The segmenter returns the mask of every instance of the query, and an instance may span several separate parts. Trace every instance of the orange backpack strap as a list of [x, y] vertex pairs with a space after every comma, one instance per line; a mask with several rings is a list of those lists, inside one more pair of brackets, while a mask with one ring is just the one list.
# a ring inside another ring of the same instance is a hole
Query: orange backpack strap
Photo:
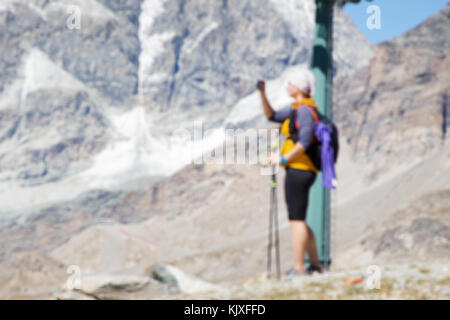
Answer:
[[[319, 121], [317, 113], [314, 107], [309, 105], [303, 105], [306, 106], [310, 110], [313, 116], [313, 119], [316, 124]], [[295, 127], [298, 132], [300, 128], [297, 117], [298, 107], [296, 110], [295, 108], [294, 121]], [[313, 131], [312, 137], [313, 135], [313, 142], [318, 142], [314, 132]]]
[[[314, 122], [317, 123], [319, 121], [317, 113], [314, 107], [309, 105], [304, 105], [305, 107], [309, 107], [308, 108], [311, 112], [312, 113]], [[297, 115], [298, 109], [295, 109], [295, 119], [294, 117], [295, 123], [295, 127], [298, 131], [299, 129], [299, 124], [297, 119]]]
[[316, 124], [319, 121], [317, 113], [314, 107], [309, 105], [306, 105], [312, 113], [314, 121]]

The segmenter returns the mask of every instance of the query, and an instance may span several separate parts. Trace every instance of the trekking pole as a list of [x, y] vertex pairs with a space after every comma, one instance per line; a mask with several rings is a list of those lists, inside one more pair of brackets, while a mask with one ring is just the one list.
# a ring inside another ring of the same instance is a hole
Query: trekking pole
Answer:
[[[272, 171], [270, 184], [271, 190], [270, 202], [269, 223], [269, 237], [268, 248], [267, 271], [268, 277], [270, 278], [271, 271], [272, 253], [272, 247], [275, 243], [276, 267], [277, 273], [277, 277], [279, 280], [281, 275], [280, 266], [280, 251], [278, 217], [277, 194], [276, 170], [276, 166], [271, 166]], [[272, 145], [271, 147], [272, 151], [276, 149], [279, 145]], [[273, 230], [275, 227], [275, 233]]]
[[272, 246], [272, 229], [273, 217], [272, 219], [273, 213], [273, 199], [274, 201], [272, 194], [273, 194], [272, 190], [274, 189], [271, 183], [270, 207], [269, 208], [269, 231], [268, 233], [269, 237], [268, 244], [268, 248], [267, 255], [268, 253], [267, 262], [267, 274], [268, 278], [270, 278], [271, 268]]
[[[278, 214], [277, 188], [276, 175], [277, 174], [273, 173], [272, 176], [272, 182], [273, 188], [272, 186], [273, 209], [273, 213], [272, 215], [274, 220], [275, 234], [275, 245], [276, 263], [277, 277], [279, 280], [281, 275], [280, 268], [280, 246], [279, 235]], [[276, 167], [273, 167], [274, 172]]]

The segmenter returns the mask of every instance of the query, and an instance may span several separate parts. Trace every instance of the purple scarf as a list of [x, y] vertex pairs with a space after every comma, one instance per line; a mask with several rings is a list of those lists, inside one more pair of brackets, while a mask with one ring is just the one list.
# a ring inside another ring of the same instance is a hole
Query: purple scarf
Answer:
[[331, 135], [332, 131], [330, 127], [322, 122], [318, 122], [315, 128], [315, 134], [317, 138], [322, 144], [321, 154], [322, 178], [322, 185], [329, 189], [335, 189], [337, 184], [334, 162], [334, 153], [333, 149], [331, 145]]

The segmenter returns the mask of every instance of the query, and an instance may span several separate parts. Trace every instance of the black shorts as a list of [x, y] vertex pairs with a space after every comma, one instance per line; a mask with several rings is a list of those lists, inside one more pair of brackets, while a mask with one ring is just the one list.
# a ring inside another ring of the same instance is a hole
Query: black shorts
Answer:
[[288, 212], [288, 216], [289, 220], [300, 220], [304, 221], [306, 218], [308, 203], [309, 190], [315, 180], [317, 174], [313, 171], [296, 169], [290, 168], [286, 168], [285, 187], [285, 199], [287, 204]]

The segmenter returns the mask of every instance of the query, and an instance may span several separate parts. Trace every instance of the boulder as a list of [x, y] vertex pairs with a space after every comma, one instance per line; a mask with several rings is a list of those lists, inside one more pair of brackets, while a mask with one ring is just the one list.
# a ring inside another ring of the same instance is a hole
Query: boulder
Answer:
[[215, 285], [202, 280], [192, 276], [185, 273], [181, 270], [173, 266], [161, 264], [157, 264], [152, 270], [151, 274], [154, 279], [167, 285], [171, 293], [193, 294], [210, 291], [216, 291], [221, 289], [220, 286]]
[[168, 292], [166, 285], [148, 277], [139, 275], [122, 273], [118, 274], [110, 273], [106, 273], [102, 274], [94, 274], [83, 276], [81, 277], [80, 286], [79, 288], [75, 288], [73, 291], [99, 299], [148, 299], [154, 296], [159, 295], [167, 294]]

